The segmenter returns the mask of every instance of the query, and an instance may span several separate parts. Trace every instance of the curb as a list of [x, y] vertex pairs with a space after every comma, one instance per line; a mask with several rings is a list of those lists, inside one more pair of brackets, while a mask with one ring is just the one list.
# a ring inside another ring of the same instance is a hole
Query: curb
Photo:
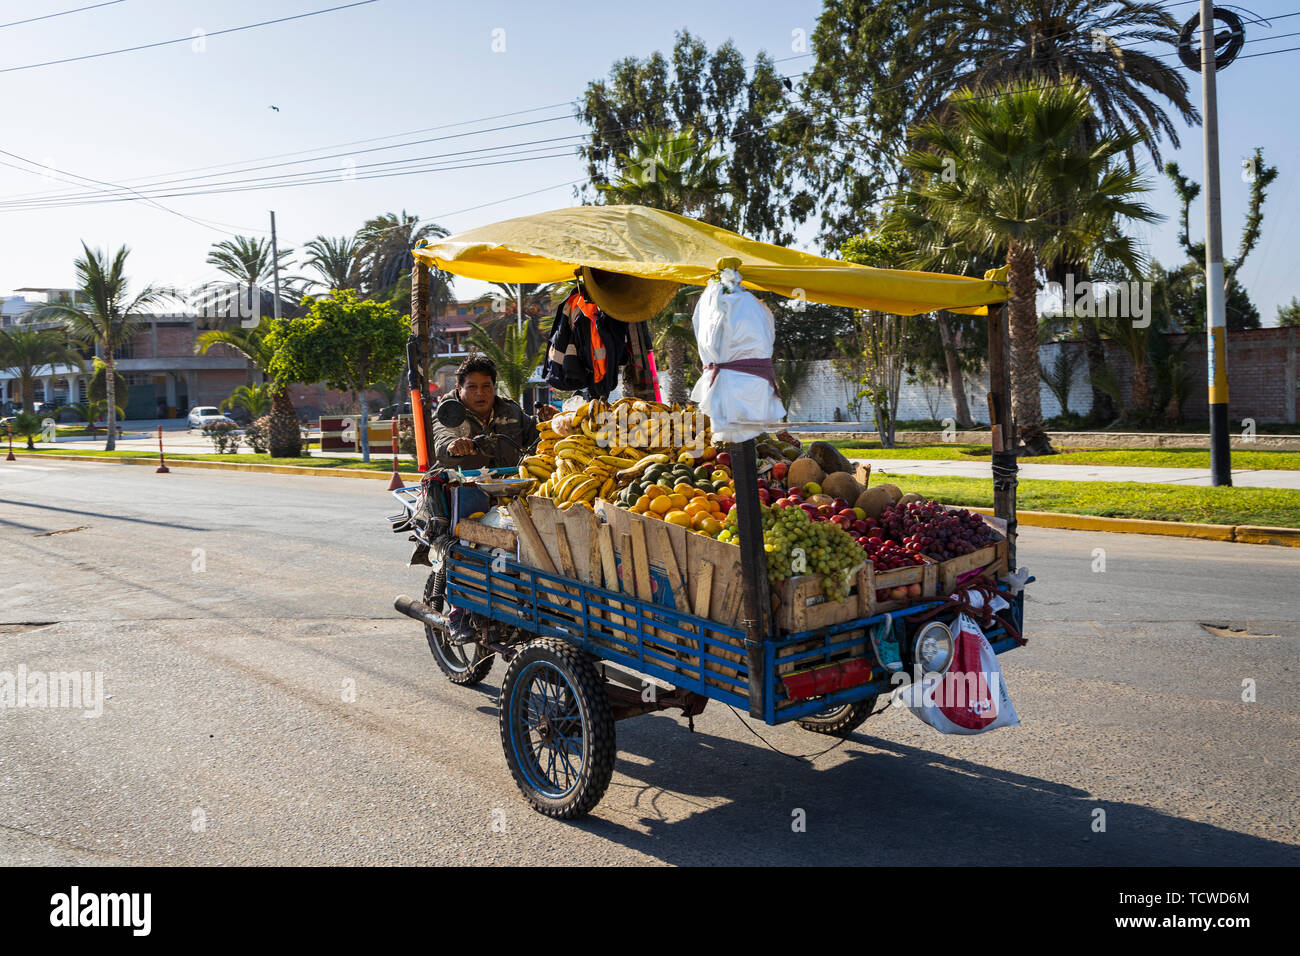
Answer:
[[[1300, 528], [1241, 525], [1224, 525], [1093, 516], [1039, 511], [1017, 511], [1017, 521], [1020, 525], [1070, 530], [1157, 535], [1275, 546], [1300, 547]], [[392, 473], [343, 468], [318, 468], [248, 463], [174, 459], [175, 466], [276, 474], [378, 479], [389, 480]], [[157, 466], [159, 459], [150, 457], [110, 458], [87, 456], [26, 454], [14, 453], [21, 458], [52, 458], [78, 462], [135, 464]], [[398, 473], [403, 479], [415, 484], [422, 476], [418, 473]], [[994, 509], [968, 506], [969, 510], [991, 516]]]
[[[189, 467], [218, 470], [231, 470], [260, 473], [330, 477], [362, 478], [390, 480], [392, 476], [391, 472], [346, 468], [342, 467], [322, 468], [237, 462], [222, 462], [172, 458], [175, 468]], [[16, 451], [15, 456], [21, 458], [34, 458], [81, 462], [146, 465], [157, 467], [160, 458], [147, 456], [114, 458], [91, 456], [34, 454], [28, 453], [24, 454]], [[422, 476], [418, 473], [398, 473], [402, 478], [417, 484]]]

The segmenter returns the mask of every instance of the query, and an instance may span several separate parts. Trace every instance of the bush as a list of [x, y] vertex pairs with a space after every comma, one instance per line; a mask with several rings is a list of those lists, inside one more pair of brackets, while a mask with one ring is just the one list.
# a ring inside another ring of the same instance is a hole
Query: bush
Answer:
[[270, 416], [265, 415], [247, 425], [244, 430], [244, 439], [254, 453], [263, 454], [267, 452], [269, 446]]
[[398, 419], [398, 441], [401, 454], [414, 458], [417, 452], [414, 431], [413, 417], [403, 417]]
[[219, 454], [232, 454], [238, 451], [240, 438], [235, 432], [238, 426], [231, 422], [216, 421], [203, 426], [202, 434], [211, 440], [215, 452]]

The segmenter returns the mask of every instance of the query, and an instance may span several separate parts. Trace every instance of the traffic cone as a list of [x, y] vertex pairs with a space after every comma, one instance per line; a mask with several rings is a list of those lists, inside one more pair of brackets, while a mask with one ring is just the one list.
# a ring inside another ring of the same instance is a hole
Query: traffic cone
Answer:
[[6, 422], [6, 429], [8, 433], [8, 453], [5, 461], [16, 461], [16, 458], [13, 452], [12, 443], [13, 434], [12, 431], [12, 427]]
[[169, 470], [165, 463], [165, 457], [163, 447], [161, 424], [158, 427], [158, 438], [160, 454], [160, 464], [156, 471], [157, 473], [168, 474]]

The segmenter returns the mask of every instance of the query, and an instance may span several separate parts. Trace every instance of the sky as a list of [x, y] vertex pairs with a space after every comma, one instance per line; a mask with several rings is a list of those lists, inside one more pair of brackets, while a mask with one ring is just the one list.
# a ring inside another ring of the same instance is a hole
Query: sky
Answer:
[[[129, 273], [135, 281], [190, 288], [218, 276], [204, 261], [211, 244], [236, 234], [266, 236], [275, 209], [280, 246], [296, 248], [315, 235], [349, 235], [369, 216], [402, 209], [455, 231], [575, 203], [573, 185], [585, 177], [574, 148], [582, 131], [569, 105], [618, 58], [670, 51], [676, 31], [685, 27], [713, 48], [730, 38], [747, 58], [766, 49], [793, 78], [813, 63], [798, 47], [799, 31], [811, 34], [822, 4], [810, 0], [640, 3], [427, 2], [384, 0], [222, 35], [218, 31], [344, 5], [351, 0], [116, 0], [2, 0], [0, 15], [0, 296], [22, 287], [70, 287], [82, 239], [93, 247], [130, 246]], [[1268, 193], [1262, 239], [1240, 274], [1266, 325], [1276, 324], [1276, 306], [1300, 295], [1300, 103], [1300, 50], [1250, 56], [1300, 46], [1300, 0], [1251, 0], [1249, 11], [1273, 24], [1248, 23], [1244, 57], [1218, 74], [1225, 253], [1235, 255], [1248, 194], [1239, 163], [1258, 145], [1281, 174]], [[174, 179], [211, 186], [266, 175], [287, 175], [272, 188], [120, 202], [101, 202], [108, 187]], [[1136, 231], [1152, 257], [1167, 265], [1184, 261], [1176, 242], [1178, 206], [1166, 179], [1150, 167], [1150, 204], [1167, 219]], [[1162, 147], [1187, 175], [1202, 181], [1201, 129], [1180, 126], [1181, 148]], [[438, 170], [366, 179], [395, 169], [366, 165], [449, 153]], [[13, 199], [43, 200], [78, 193], [54, 208], [14, 208]], [[504, 163], [495, 148], [531, 149], [527, 161]], [[1204, 235], [1204, 210], [1199, 200], [1192, 209], [1192, 236]], [[458, 279], [455, 293], [468, 299], [486, 286]], [[92, 54], [175, 39], [184, 41], [106, 56]], [[1197, 9], [1193, 3], [1168, 4], [1180, 22]], [[1200, 75], [1188, 74], [1200, 107]], [[250, 173], [239, 169], [285, 163]]]

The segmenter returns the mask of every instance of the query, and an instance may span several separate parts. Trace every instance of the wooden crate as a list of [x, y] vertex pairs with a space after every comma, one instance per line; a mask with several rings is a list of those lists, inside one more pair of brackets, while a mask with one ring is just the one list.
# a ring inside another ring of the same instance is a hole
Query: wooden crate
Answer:
[[[801, 575], [783, 581], [778, 591], [780, 601], [776, 613], [777, 627], [787, 633], [815, 630], [907, 606], [914, 601], [934, 597], [939, 591], [939, 565], [928, 559], [926, 564], [877, 573], [869, 561], [864, 564], [851, 585], [848, 597], [842, 601], [827, 601], [821, 587], [821, 574]], [[921, 597], [905, 600], [877, 600], [877, 591], [912, 584], [921, 584]]]
[[[1008, 572], [1008, 543], [1006, 539], [1006, 522], [993, 516], [981, 515], [982, 519], [998, 538], [994, 543], [969, 554], [939, 562], [939, 594], [946, 597], [956, 589], [958, 577], [977, 569], [982, 569], [980, 576], [996, 580]], [[954, 506], [944, 506], [948, 510], [956, 510]]]
[[476, 520], [463, 519], [457, 523], [455, 531], [457, 537], [469, 543], [504, 549], [514, 555], [518, 553], [518, 540], [516, 532], [510, 529], [489, 527]]

